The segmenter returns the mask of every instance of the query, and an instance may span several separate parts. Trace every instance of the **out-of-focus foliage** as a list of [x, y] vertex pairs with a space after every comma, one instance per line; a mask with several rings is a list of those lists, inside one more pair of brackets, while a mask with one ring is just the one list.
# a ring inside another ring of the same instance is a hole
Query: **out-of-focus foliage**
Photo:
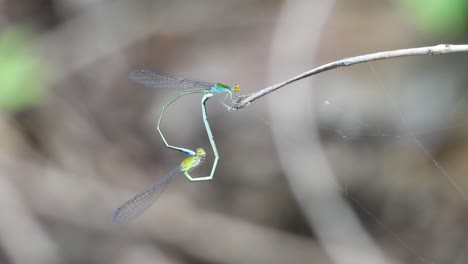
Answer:
[[416, 23], [426, 30], [434, 34], [446, 36], [460, 36], [466, 31], [468, 23], [468, 1], [464, 0], [401, 0], [399, 2], [404, 10], [406, 11], [408, 16]]
[[31, 51], [27, 49], [26, 42], [31, 37], [28, 32], [19, 28], [15, 28], [7, 30], [0, 38], [0, 109], [10, 111], [19, 111], [27, 109], [36, 105], [41, 102], [45, 94], [45, 86], [43, 70], [40, 66], [39, 58]]

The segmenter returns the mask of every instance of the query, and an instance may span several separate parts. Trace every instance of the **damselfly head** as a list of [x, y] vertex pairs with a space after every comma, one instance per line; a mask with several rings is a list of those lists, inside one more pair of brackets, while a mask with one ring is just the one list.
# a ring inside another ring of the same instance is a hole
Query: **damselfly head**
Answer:
[[199, 148], [197, 150], [196, 156], [199, 157], [204, 157], [206, 156], [206, 152], [203, 150], [205, 149]]
[[240, 92], [240, 86], [237, 84], [236, 83], [233, 87], [233, 92], [238, 93], [236, 92]]

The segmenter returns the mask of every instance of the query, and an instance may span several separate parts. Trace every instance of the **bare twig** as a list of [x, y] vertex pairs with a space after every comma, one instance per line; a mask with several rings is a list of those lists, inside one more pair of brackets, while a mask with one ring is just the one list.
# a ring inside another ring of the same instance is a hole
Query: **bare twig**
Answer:
[[[357, 263], [362, 264], [382, 264], [393, 263], [372, 237], [361, 222], [348, 201], [343, 197], [339, 182], [325, 153], [324, 147], [321, 143], [315, 118], [311, 118], [313, 111], [303, 111], [318, 94], [314, 89], [305, 89], [291, 91], [287, 96], [292, 102], [284, 102], [283, 107], [278, 107], [282, 102], [284, 98], [273, 96], [269, 98], [269, 106], [272, 134], [280, 163], [289, 186], [305, 219], [329, 257], [332, 263], [341, 264]], [[273, 79], [282, 70], [281, 61], [296, 61], [291, 67], [297, 69], [302, 69], [318, 56], [320, 37], [332, 15], [337, 1], [321, 0], [316, 1], [300, 0], [290, 0], [283, 3], [269, 49], [271, 53], [269, 69], [269, 78]], [[311, 34], [306, 34], [296, 29], [306, 25]], [[302, 86], [311, 86], [313, 80], [310, 78], [301, 83]], [[359, 256], [352, 252], [361, 252]]]
[[319, 73], [338, 68], [366, 62], [406, 56], [427, 55], [434, 55], [451, 53], [462, 52], [468, 52], [468, 45], [439, 44], [435, 46], [395, 50], [391, 51], [386, 51], [363, 55], [343, 59], [325, 64], [287, 80], [273, 85], [248, 95], [240, 97], [240, 99], [236, 102], [232, 108], [234, 110], [242, 109], [243, 108], [252, 102], [282, 87], [302, 79]]

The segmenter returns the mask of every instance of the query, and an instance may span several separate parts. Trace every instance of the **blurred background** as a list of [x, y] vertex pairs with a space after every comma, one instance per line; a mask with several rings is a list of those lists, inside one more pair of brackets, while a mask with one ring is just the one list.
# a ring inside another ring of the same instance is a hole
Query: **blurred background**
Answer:
[[[124, 227], [113, 228], [110, 222], [112, 211], [178, 166], [185, 156], [165, 148], [155, 128], [162, 105], [175, 95], [175, 91], [146, 88], [128, 80], [128, 73], [136, 68], [209, 81], [240, 85], [242, 94], [249, 94], [325, 63], [347, 57], [381, 51], [449, 43], [466, 43], [468, 34], [468, 3], [462, 0], [314, 1], [209, 1], [1, 0], [0, 5], [0, 171], [0, 263], [378, 263], [468, 263], [468, 137], [467, 54], [413, 57], [379, 61], [330, 71], [287, 86], [254, 102], [242, 110], [229, 112], [215, 99], [207, 101], [208, 115], [221, 158], [214, 181], [190, 183], [180, 175], [148, 211]], [[200, 95], [185, 96], [167, 110], [162, 128], [171, 144], [192, 149], [203, 146], [208, 152], [207, 162], [191, 175], [204, 177], [209, 171], [213, 157], [201, 117]]]

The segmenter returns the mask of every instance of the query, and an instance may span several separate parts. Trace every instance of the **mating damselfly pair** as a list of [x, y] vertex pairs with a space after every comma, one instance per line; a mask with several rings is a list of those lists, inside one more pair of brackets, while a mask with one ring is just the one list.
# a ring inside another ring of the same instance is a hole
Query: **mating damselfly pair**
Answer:
[[[225, 102], [228, 97], [233, 101], [233, 93], [241, 92], [238, 84], [231, 86], [221, 83], [214, 83], [158, 74], [147, 70], [137, 70], [129, 73], [129, 79], [150, 88], [166, 88], [182, 90], [179, 94], [164, 104], [157, 123], [157, 129], [166, 147], [175, 150], [185, 153], [189, 156], [181, 162], [181, 164], [170, 172], [159, 181], [144, 191], [138, 194], [134, 197], [115, 210], [112, 217], [112, 221], [114, 225], [121, 225], [126, 223], [141, 214], [155, 202], [160, 195], [175, 177], [182, 173], [190, 182], [211, 180], [215, 173], [219, 158], [217, 149], [207, 116], [206, 107], [206, 101], [214, 96], [214, 94], [226, 94], [221, 98], [220, 102], [228, 108]], [[203, 163], [205, 159], [206, 153], [201, 147], [195, 151], [186, 148], [178, 147], [169, 144], [165, 138], [160, 128], [161, 122], [166, 109], [168, 107], [182, 96], [197, 93], [203, 94], [201, 104], [203, 121], [214, 156], [215, 156], [211, 170], [210, 175], [203, 177], [194, 178], [190, 176], [189, 172]]]

